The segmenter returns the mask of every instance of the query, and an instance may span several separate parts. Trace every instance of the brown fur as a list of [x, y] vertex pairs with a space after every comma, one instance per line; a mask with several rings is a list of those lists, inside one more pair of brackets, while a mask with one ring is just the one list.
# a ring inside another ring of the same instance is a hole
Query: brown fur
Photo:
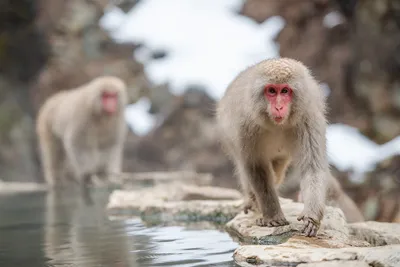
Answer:
[[[121, 166], [123, 144], [126, 136], [127, 128], [124, 117], [124, 108], [127, 102], [126, 84], [120, 78], [109, 76], [101, 76], [77, 88], [59, 92], [48, 98], [39, 111], [36, 129], [39, 140], [39, 145], [45, 180], [51, 186], [58, 186], [60, 180], [64, 180], [69, 171], [80, 182], [87, 182], [91, 175], [104, 176], [111, 173], [120, 172]], [[100, 96], [103, 89], [118, 92], [118, 111], [111, 116], [103, 113]]]
[[[305, 203], [303, 212], [297, 217], [305, 223], [302, 231], [308, 236], [315, 236], [324, 213], [324, 204], [326, 193], [326, 175], [329, 171], [326, 149], [326, 129], [327, 125], [325, 99], [322, 91], [306, 66], [300, 62], [289, 58], [265, 60], [242, 71], [228, 87], [217, 107], [216, 118], [223, 148], [235, 164], [242, 188], [247, 200], [246, 208], [251, 202], [251, 195], [254, 194], [257, 205], [263, 216], [255, 222], [261, 226], [280, 226], [288, 223], [281, 209], [275, 187], [284, 179], [288, 166], [292, 166], [297, 176], [301, 179], [301, 190]], [[264, 86], [271, 83], [287, 83], [293, 90], [293, 100], [290, 109], [289, 117], [285, 119], [282, 125], [276, 125], [270, 118], [270, 107], [263, 94]]]

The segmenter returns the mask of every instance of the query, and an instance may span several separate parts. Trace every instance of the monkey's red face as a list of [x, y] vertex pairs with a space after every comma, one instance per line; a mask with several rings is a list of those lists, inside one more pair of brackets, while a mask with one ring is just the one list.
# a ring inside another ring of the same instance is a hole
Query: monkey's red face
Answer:
[[102, 106], [104, 111], [109, 114], [113, 114], [117, 111], [118, 105], [118, 94], [115, 92], [103, 92], [101, 96]]
[[269, 103], [269, 110], [268, 112], [273, 120], [278, 124], [285, 121], [287, 117], [288, 117], [290, 113], [290, 109], [292, 101], [292, 96], [293, 92], [291, 88], [286, 84], [267, 84], [264, 90], [264, 94]]

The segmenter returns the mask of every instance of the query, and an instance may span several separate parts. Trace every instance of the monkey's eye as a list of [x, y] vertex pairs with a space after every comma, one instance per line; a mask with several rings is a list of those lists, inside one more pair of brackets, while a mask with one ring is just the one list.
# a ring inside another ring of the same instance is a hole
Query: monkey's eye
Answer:
[[276, 94], [276, 92], [275, 88], [271, 87], [269, 88], [268, 89], [268, 93], [272, 94]]
[[283, 94], [287, 94], [288, 92], [288, 87], [287, 89], [286, 87], [282, 89], [281, 92]]

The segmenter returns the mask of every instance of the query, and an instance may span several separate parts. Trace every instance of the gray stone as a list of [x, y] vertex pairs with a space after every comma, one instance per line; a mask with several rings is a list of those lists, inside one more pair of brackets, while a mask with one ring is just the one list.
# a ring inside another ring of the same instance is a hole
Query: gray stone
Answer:
[[[110, 195], [107, 209], [110, 214], [115, 215], [122, 215], [127, 213], [141, 216], [143, 220], [158, 221], [185, 221], [189, 222], [198, 221], [210, 221], [218, 223], [225, 223], [234, 217], [239, 211], [243, 202], [240, 198], [240, 193], [235, 190], [223, 188], [204, 186], [187, 185], [179, 183], [171, 183], [138, 190], [116, 190]], [[216, 198], [220, 200], [210, 200]]]
[[368, 263], [360, 261], [344, 261], [340, 260], [338, 261], [334, 260], [336, 261], [332, 261], [326, 262], [327, 261], [313, 263], [309, 263], [301, 264], [297, 265], [297, 267], [371, 267]]
[[381, 222], [370, 221], [366, 222], [355, 223], [349, 224], [349, 229], [351, 234], [355, 236], [359, 239], [364, 240], [368, 242], [374, 246], [379, 246], [396, 244], [400, 244], [400, 223], [387, 223]]
[[316, 238], [306, 238], [299, 231], [303, 225], [302, 221], [296, 221], [304, 206], [302, 203], [293, 202], [292, 200], [280, 198], [280, 203], [286, 218], [290, 224], [286, 226], [276, 227], [262, 227], [255, 225], [255, 220], [260, 214], [252, 212], [245, 214], [242, 212], [229, 222], [227, 224], [227, 229], [234, 235], [238, 236], [239, 239], [246, 243], [259, 244], [280, 244], [286, 242], [290, 242], [291, 246], [304, 248], [309, 247], [319, 247], [334, 248], [346, 247], [355, 245], [360, 246], [369, 246], [368, 242], [354, 239], [349, 233], [343, 212], [337, 208], [327, 206], [324, 218], [321, 223], [321, 227]]
[[[302, 266], [299, 264], [306, 263], [310, 264], [313, 263], [320, 265], [304, 265], [307, 266], [339, 266], [334, 263], [347, 263], [340, 266], [375, 266], [396, 267], [400, 266], [400, 245], [394, 245], [378, 247], [366, 247], [360, 248], [356, 247], [340, 248], [329, 248], [307, 247], [302, 248], [294, 247], [290, 242], [274, 246], [270, 245], [252, 245], [239, 247], [234, 253], [234, 260], [241, 266]], [[355, 265], [347, 265], [350, 262]], [[327, 262], [333, 262], [328, 265]], [[367, 265], [361, 265], [365, 262]]]

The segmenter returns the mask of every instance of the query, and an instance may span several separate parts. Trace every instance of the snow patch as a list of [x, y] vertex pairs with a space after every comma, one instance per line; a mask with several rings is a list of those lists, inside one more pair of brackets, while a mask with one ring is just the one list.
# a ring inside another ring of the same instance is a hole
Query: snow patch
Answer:
[[134, 104], [130, 105], [129, 104], [125, 110], [125, 117], [128, 124], [132, 131], [136, 134], [141, 136], [147, 134], [156, 124], [157, 118], [153, 115], [148, 112], [150, 108], [151, 104], [150, 100], [144, 97], [140, 99]]
[[343, 17], [340, 13], [336, 11], [333, 11], [324, 16], [323, 23], [324, 26], [328, 28], [332, 28], [338, 25], [343, 23], [344, 21]]
[[383, 145], [379, 145], [369, 139], [360, 133], [358, 129], [344, 124], [331, 124], [327, 130], [327, 144], [328, 156], [331, 164], [332, 164], [341, 171], [352, 171], [351, 179], [356, 182], [361, 182], [365, 172], [371, 171], [375, 168], [376, 164], [385, 159], [400, 154], [400, 136]]
[[[279, 56], [278, 47], [273, 40], [276, 35], [284, 26], [284, 20], [280, 17], [272, 17], [260, 25], [250, 18], [236, 14], [243, 4], [243, 0], [145, 0], [138, 3], [131, 11], [123, 15], [116, 7], [107, 12], [100, 22], [103, 27], [110, 31], [113, 38], [120, 42], [131, 42], [142, 43], [143, 47], [136, 50], [134, 55], [137, 60], [145, 64], [145, 72], [153, 83], [158, 84], [169, 82], [173, 93], [180, 94], [184, 92], [189, 85], [197, 84], [206, 88], [208, 94], [215, 99], [221, 98], [227, 86], [241, 70], [264, 59]], [[167, 52], [167, 56], [160, 59], [152, 59], [151, 55], [153, 50], [162, 50]], [[112, 26], [123, 21], [117, 29]]]

